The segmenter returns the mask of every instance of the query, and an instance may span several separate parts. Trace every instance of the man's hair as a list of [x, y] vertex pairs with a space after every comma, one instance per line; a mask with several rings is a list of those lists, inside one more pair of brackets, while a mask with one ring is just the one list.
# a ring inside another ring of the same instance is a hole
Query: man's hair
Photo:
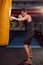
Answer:
[[28, 10], [26, 8], [22, 8], [21, 11], [22, 13], [22, 11], [25, 12]]

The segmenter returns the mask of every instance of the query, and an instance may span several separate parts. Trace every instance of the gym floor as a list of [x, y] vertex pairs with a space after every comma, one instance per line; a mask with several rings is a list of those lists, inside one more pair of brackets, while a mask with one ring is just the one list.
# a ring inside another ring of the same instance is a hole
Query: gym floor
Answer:
[[[11, 36], [10, 38], [11, 38], [8, 46], [5, 47], [0, 47], [0, 65], [23, 65], [23, 63], [22, 63], [24, 59], [26, 59], [26, 55], [24, 49], [23, 49], [23, 42], [24, 40], [23, 40], [24, 38], [21, 36], [24, 35], [25, 38], [25, 34], [23, 34], [21, 35], [21, 33], [20, 34], [18, 34], [18, 36], [14, 35], [13, 33], [15, 32], [12, 32], [13, 35], [10, 35]], [[43, 36], [40, 35], [38, 35], [38, 33], [37, 33], [34, 35], [34, 38], [32, 39], [33, 62], [32, 65], [43, 65], [43, 46], [42, 46], [42, 43], [43, 43]], [[23, 38], [22, 41], [21, 38]], [[14, 40], [16, 41], [14, 42]], [[20, 42], [21, 41], [21, 43]], [[16, 42], [16, 44], [15, 43]], [[17, 43], [17, 42], [19, 42]], [[14, 36], [15, 36], [15, 37]], [[19, 43], [19, 44], [18, 44]]]
[[[19, 48], [13, 49], [15, 48], [10, 48], [0, 47], [0, 65], [23, 65], [22, 62], [25, 58], [26, 60], [26, 57], [24, 49], [22, 47], [21, 49]], [[32, 65], [43, 65], [43, 48], [37, 48], [33, 49], [32, 47], [33, 53], [33, 57], [34, 55], [33, 60], [33, 61]]]

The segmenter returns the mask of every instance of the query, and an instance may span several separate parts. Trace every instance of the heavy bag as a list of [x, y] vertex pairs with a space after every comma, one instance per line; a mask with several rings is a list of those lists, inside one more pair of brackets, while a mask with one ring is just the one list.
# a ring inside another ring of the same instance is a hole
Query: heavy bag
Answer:
[[12, 0], [0, 0], [0, 46], [3, 46], [8, 45], [9, 40], [9, 36], [10, 26], [10, 16], [12, 4]]

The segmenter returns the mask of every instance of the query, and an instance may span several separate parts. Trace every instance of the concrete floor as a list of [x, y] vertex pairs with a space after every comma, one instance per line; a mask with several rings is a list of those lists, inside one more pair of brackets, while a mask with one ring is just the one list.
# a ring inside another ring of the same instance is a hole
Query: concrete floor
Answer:
[[[7, 48], [3, 47], [0, 47], [0, 65], [19, 65], [17, 64], [21, 65], [21, 63], [25, 58], [26, 60], [26, 57], [24, 49], [21, 48], [20, 50], [20, 48], [16, 49]], [[32, 49], [33, 53], [33, 57], [34, 55], [33, 60], [33, 61], [32, 65], [43, 65], [43, 48], [40, 48], [36, 49]]]

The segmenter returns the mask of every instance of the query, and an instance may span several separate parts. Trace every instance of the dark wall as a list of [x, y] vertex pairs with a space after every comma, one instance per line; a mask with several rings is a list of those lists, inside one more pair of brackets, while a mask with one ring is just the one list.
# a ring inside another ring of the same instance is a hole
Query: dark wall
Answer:
[[[30, 14], [31, 15], [34, 22], [33, 21], [34, 26], [34, 30], [36, 30], [40, 32], [41, 31], [43, 35], [43, 0], [30, 0], [32, 1], [28, 0], [13, 0], [12, 2], [13, 4], [12, 9], [12, 13], [10, 14], [17, 17], [20, 13], [20, 9], [23, 8], [27, 8], [28, 14]], [[11, 28], [11, 30], [20, 30], [22, 29], [18, 29], [21, 27], [15, 28], [15, 25], [19, 26], [18, 25], [17, 21], [16, 23], [13, 22], [15, 21], [11, 22], [12, 23]]]

